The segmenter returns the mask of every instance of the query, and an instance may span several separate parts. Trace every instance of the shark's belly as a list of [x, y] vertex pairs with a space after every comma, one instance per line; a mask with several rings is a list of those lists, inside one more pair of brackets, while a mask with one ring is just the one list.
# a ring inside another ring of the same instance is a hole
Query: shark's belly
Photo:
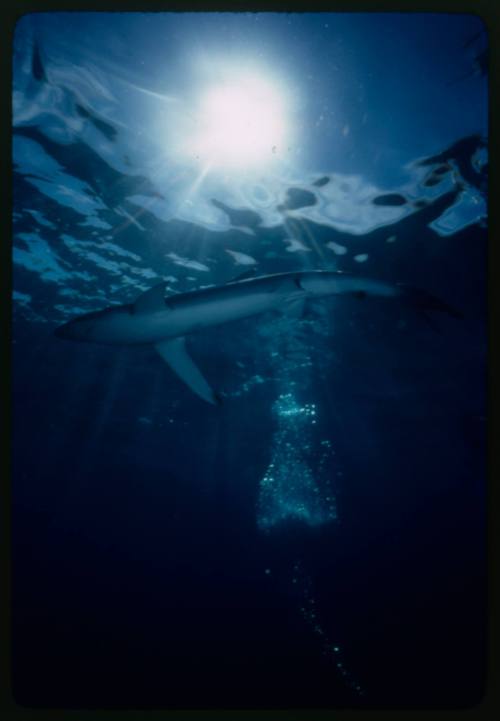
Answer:
[[207, 299], [204, 303], [190, 303], [182, 304], [172, 310], [169, 323], [171, 335], [184, 335], [201, 329], [215, 326], [259, 314], [268, 310], [273, 306], [272, 297], [267, 293], [261, 293], [250, 296]]
[[274, 293], [262, 292], [252, 294], [237, 292], [227, 293], [215, 294], [210, 297], [173, 300], [164, 309], [150, 313], [127, 313], [111, 317], [107, 323], [101, 327], [99, 342], [109, 343], [142, 344], [154, 344], [169, 338], [186, 335], [196, 331], [234, 321], [262, 313], [274, 307], [278, 299]]
[[209, 302], [195, 303], [191, 302], [150, 314], [133, 314], [116, 319], [106, 327], [102, 329], [102, 337], [98, 340], [105, 343], [124, 343], [129, 345], [157, 343], [168, 338], [186, 335], [199, 330], [219, 325], [257, 314], [269, 309], [270, 305], [269, 299], [262, 297], [229, 299], [207, 301]]

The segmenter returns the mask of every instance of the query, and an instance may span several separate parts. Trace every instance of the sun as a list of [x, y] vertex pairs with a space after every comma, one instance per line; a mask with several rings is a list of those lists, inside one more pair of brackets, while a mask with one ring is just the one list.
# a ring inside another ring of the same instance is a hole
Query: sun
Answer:
[[276, 87], [260, 78], [252, 77], [243, 77], [209, 88], [200, 98], [197, 115], [196, 131], [192, 146], [197, 156], [212, 168], [244, 168], [261, 167], [283, 154], [287, 140], [287, 130], [285, 118], [285, 104]]

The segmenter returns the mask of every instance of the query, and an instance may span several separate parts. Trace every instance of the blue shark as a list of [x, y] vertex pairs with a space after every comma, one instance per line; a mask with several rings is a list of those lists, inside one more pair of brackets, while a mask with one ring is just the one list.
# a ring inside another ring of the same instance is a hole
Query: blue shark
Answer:
[[220, 397], [211, 387], [189, 355], [186, 346], [185, 337], [199, 330], [262, 314], [269, 311], [277, 311], [300, 319], [309, 300], [338, 295], [353, 296], [357, 298], [382, 297], [398, 299], [409, 303], [422, 311], [439, 310], [454, 316], [460, 316], [455, 310], [429, 293], [409, 286], [332, 271], [313, 270], [280, 273], [236, 280], [225, 284], [166, 296], [166, 284], [162, 282], [143, 293], [131, 304], [113, 306], [77, 317], [54, 330], [57, 337], [70, 340], [113, 345], [152, 345], [175, 373], [202, 399], [213, 404], [220, 404]]

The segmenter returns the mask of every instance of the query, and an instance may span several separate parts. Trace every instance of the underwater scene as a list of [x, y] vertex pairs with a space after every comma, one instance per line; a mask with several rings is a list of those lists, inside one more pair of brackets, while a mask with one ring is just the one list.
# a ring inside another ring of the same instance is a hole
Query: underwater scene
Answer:
[[475, 15], [414, 13], [46, 13], [21, 16], [13, 36], [12, 133], [13, 193], [12, 290], [12, 684], [16, 703], [30, 708], [124, 708], [204, 709], [467, 708], [482, 702], [486, 675], [486, 309], [488, 154], [488, 36], [482, 20]]

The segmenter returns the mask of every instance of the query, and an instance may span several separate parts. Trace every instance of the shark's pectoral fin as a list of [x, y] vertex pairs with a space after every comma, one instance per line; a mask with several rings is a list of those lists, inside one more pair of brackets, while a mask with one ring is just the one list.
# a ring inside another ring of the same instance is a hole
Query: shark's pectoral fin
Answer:
[[215, 405], [220, 404], [220, 399], [214, 392], [188, 354], [185, 345], [185, 337], [178, 337], [155, 344], [155, 348], [172, 369], [189, 387], [190, 389], [204, 400]]
[[302, 297], [297, 298], [291, 298], [284, 301], [280, 307], [280, 311], [284, 314], [291, 318], [299, 320], [303, 318], [305, 313], [306, 305], [306, 298]]

